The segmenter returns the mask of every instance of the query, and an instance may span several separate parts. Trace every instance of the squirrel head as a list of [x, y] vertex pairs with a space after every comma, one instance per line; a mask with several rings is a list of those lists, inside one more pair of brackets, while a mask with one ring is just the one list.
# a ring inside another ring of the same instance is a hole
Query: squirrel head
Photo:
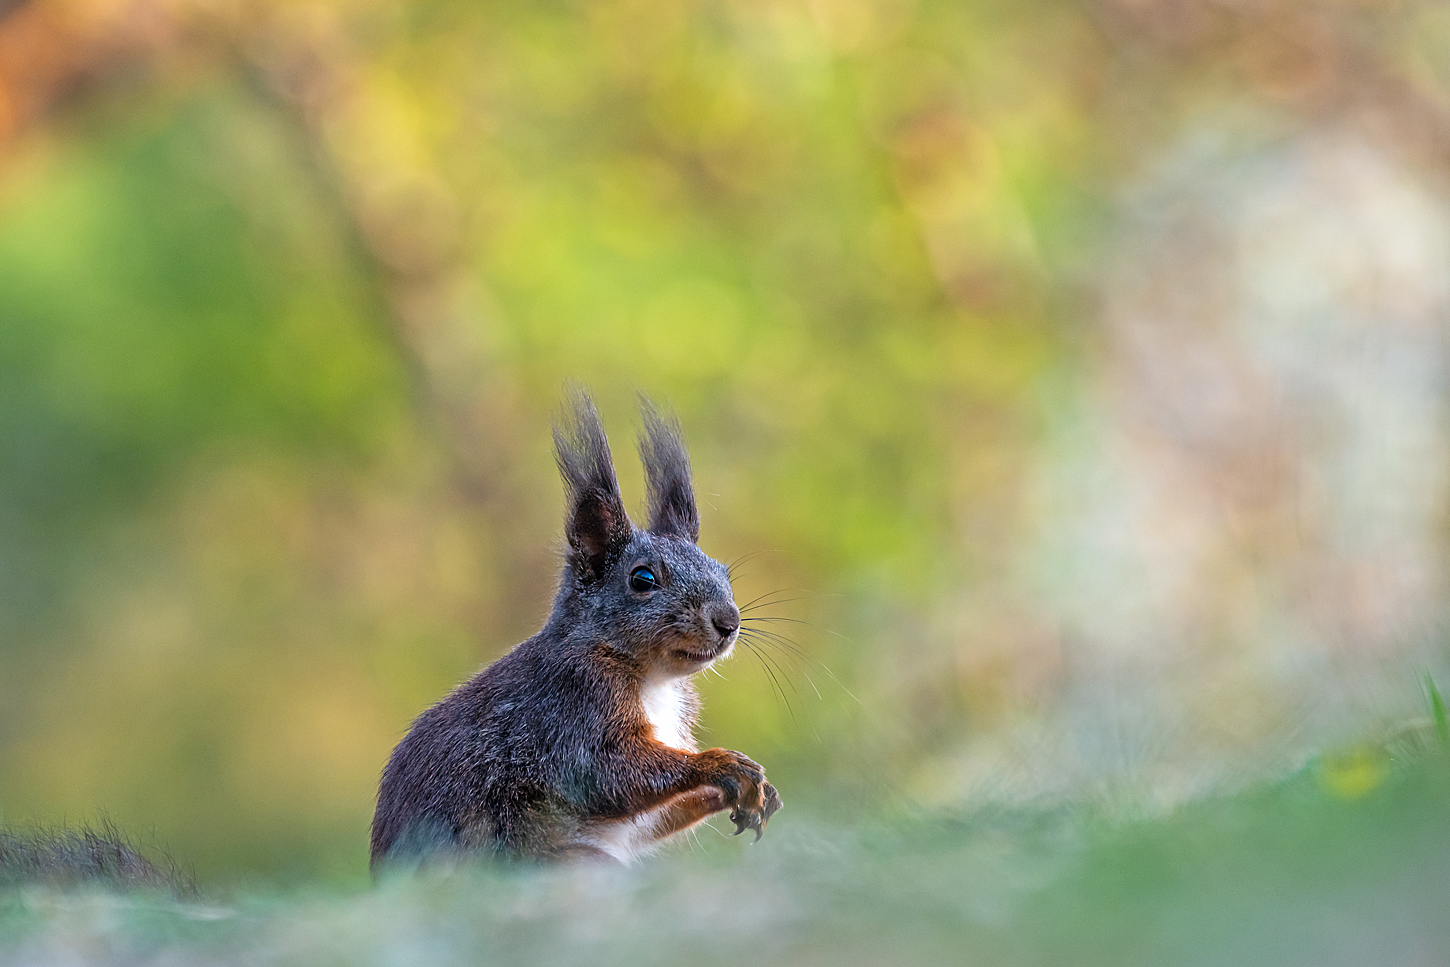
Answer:
[[645, 398], [640, 403], [645, 427], [639, 442], [648, 491], [648, 527], [636, 527], [625, 511], [606, 438], [597, 411], [586, 394], [574, 392], [565, 421], [554, 430], [556, 458], [566, 491], [566, 564], [554, 617], [626, 654], [648, 677], [681, 677], [699, 672], [731, 651], [741, 623], [725, 567], [697, 547], [699, 524], [688, 459], [677, 422], [661, 415]]

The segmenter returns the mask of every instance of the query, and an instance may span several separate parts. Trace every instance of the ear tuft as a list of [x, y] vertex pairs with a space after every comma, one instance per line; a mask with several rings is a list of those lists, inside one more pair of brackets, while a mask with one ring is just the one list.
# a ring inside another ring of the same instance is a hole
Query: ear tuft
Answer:
[[654, 533], [688, 538], [697, 543], [699, 534], [699, 517], [692, 486], [689, 458], [683, 443], [679, 423], [672, 417], [663, 417], [648, 399], [641, 395], [640, 404], [645, 429], [638, 442], [647, 482], [649, 513], [649, 530]]
[[631, 538], [632, 526], [624, 507], [604, 430], [593, 402], [582, 389], [572, 388], [568, 392], [564, 417], [554, 428], [556, 461], [566, 490], [566, 537], [570, 546], [569, 561], [583, 581], [592, 581], [603, 574], [612, 558], [622, 551]]

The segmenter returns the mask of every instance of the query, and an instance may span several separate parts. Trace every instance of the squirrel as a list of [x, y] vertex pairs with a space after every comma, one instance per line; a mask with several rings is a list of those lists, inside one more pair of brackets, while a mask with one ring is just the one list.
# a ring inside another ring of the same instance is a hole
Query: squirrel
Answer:
[[607, 440], [594, 404], [583, 391], [574, 391], [554, 433], [555, 455], [566, 493], [565, 558], [551, 613], [542, 628], [419, 715], [392, 753], [381, 776], [371, 840], [371, 867], [448, 852], [540, 860], [609, 859], [627, 864], [714, 813], [728, 809], [736, 832], [761, 831], [783, 802], [760, 765], [742, 753], [721, 748], [699, 750], [692, 733], [701, 706], [691, 678], [732, 653], [741, 624], [726, 568], [698, 548], [699, 519], [681, 427], [641, 399], [644, 430], [638, 443], [647, 483], [648, 525], [639, 529], [625, 512]]

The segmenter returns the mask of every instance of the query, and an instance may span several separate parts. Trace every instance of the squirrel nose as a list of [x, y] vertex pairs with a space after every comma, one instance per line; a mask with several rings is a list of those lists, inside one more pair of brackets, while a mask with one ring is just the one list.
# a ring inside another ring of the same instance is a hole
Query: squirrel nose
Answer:
[[738, 609], [732, 602], [715, 602], [710, 605], [708, 613], [709, 620], [721, 638], [726, 639], [740, 628], [740, 617]]

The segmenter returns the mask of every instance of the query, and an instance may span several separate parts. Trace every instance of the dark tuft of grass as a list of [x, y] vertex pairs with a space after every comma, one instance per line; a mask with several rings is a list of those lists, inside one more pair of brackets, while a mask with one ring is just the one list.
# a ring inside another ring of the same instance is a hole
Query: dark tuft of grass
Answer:
[[97, 827], [87, 825], [59, 830], [37, 827], [23, 829], [0, 827], [0, 888], [33, 885], [55, 889], [100, 888], [161, 893], [183, 900], [199, 899], [200, 891], [194, 877], [164, 853], [148, 857], [110, 822], [102, 820]]

